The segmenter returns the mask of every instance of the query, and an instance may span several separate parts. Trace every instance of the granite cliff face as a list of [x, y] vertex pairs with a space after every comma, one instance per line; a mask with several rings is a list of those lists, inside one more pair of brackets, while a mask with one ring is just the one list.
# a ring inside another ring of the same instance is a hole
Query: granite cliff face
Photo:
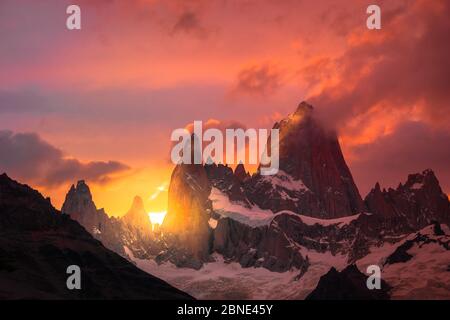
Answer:
[[[191, 299], [191, 297], [161, 280], [142, 271], [126, 260], [103, 246], [101, 242], [95, 239], [77, 222], [53, 208], [49, 200], [44, 198], [36, 191], [25, 185], [20, 184], [3, 174], [0, 179], [0, 299]], [[67, 275], [66, 270], [69, 265], [78, 265], [81, 270], [81, 282], [82, 290], [68, 290], [66, 286]], [[88, 200], [88, 196], [82, 198]]]
[[[211, 234], [209, 226], [209, 221], [211, 213], [211, 203], [209, 199], [211, 188], [205, 169], [203, 165], [189, 164], [181, 164], [176, 166], [172, 174], [169, 190], [168, 210], [161, 229], [167, 236], [167, 241], [173, 246], [183, 250], [184, 258], [179, 257], [175, 259], [177, 265], [192, 264], [197, 266], [201, 266], [201, 262], [207, 260], [211, 252], [210, 248], [211, 244]], [[182, 260], [186, 260], [185, 264]]]
[[269, 224], [252, 227], [228, 217], [220, 219], [214, 231], [214, 251], [219, 253], [231, 261], [237, 261], [244, 267], [263, 267], [272, 271], [281, 272], [293, 269], [299, 269], [301, 274], [306, 272], [309, 266], [308, 257], [302, 255], [300, 250], [300, 245], [294, 243], [290, 235], [284, 232], [282, 223], [285, 216], [281, 215], [274, 218]]
[[280, 170], [275, 176], [262, 176], [258, 174], [254, 175], [247, 185], [247, 194], [249, 199], [263, 209], [269, 209], [275, 212], [282, 210], [289, 210], [313, 217], [326, 219], [342, 217], [362, 212], [365, 208], [363, 202], [344, 159], [335, 133], [326, 130], [314, 116], [313, 107], [305, 102], [301, 102], [294, 113], [274, 125], [274, 129], [279, 129], [280, 141], [279, 145], [280, 165]]

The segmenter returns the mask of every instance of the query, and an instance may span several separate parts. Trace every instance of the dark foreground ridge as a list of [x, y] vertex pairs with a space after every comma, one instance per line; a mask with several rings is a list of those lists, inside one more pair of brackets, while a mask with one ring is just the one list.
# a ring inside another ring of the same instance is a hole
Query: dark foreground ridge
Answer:
[[[105, 248], [99, 241], [94, 239], [78, 222], [74, 221], [67, 215], [62, 214], [53, 207], [48, 199], [43, 198], [40, 193], [9, 178], [5, 173], [0, 178], [0, 299], [192, 299], [189, 295], [171, 286], [165, 282], [140, 270], [121, 256]], [[66, 285], [67, 275], [66, 270], [69, 265], [78, 265], [81, 269], [81, 290], [69, 290]]]
[[331, 268], [328, 273], [321, 277], [317, 286], [306, 298], [306, 300], [385, 300], [389, 299], [389, 286], [381, 279], [381, 290], [369, 290], [366, 285], [367, 276], [360, 272], [358, 268], [354, 265], [350, 265], [340, 272], [338, 272], [335, 268]]

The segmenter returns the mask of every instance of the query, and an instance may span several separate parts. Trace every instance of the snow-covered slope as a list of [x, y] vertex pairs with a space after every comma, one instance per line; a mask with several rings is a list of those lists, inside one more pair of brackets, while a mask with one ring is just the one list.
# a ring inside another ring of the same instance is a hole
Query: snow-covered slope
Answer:
[[[298, 249], [303, 256], [307, 256], [310, 264], [306, 272], [302, 275], [300, 270], [294, 269], [284, 272], [272, 272], [264, 268], [243, 268], [239, 263], [227, 261], [221, 254], [213, 254], [214, 262], [207, 263], [199, 270], [194, 270], [190, 268], [179, 268], [168, 262], [159, 265], [153, 260], [144, 260], [135, 258], [130, 250], [125, 247], [126, 252], [139, 268], [165, 280], [174, 286], [190, 294], [199, 299], [304, 299], [317, 285], [321, 276], [325, 274], [333, 267], [340, 271], [348, 265], [348, 256], [341, 254], [334, 255], [327, 251], [322, 253], [299, 245]], [[368, 255], [356, 262], [359, 269], [364, 273], [369, 265], [379, 265], [382, 270], [382, 277], [392, 288], [390, 295], [392, 299], [448, 299], [450, 295], [450, 253], [449, 249], [450, 229], [444, 225], [440, 226], [444, 234], [436, 235], [435, 226], [431, 225], [423, 229], [419, 232], [408, 235], [394, 244], [385, 242], [382, 246], [371, 247]], [[393, 253], [406, 251], [411, 256], [406, 262], [396, 262], [399, 260]]]
[[299, 278], [299, 270], [291, 270], [283, 273], [273, 272], [263, 268], [244, 268], [238, 263], [225, 261], [221, 255], [214, 253], [215, 262], [206, 263], [200, 270], [194, 270], [190, 268], [179, 268], [169, 262], [158, 265], [154, 260], [146, 260], [135, 258], [130, 250], [125, 246], [125, 250], [140, 269], [163, 279], [175, 287], [184, 291], [198, 299], [304, 299], [316, 286], [321, 276], [327, 272], [334, 265], [340, 270], [345, 267], [345, 257], [340, 256], [335, 257], [330, 254], [311, 253], [311, 265], [306, 274]]
[[450, 231], [448, 227], [442, 224], [440, 227], [444, 234], [436, 235], [436, 225], [431, 225], [424, 228], [418, 232], [410, 235], [395, 244], [389, 244], [385, 243], [383, 246], [371, 248], [371, 253], [356, 262], [360, 270], [365, 270], [368, 265], [379, 265], [382, 269], [382, 278], [393, 288], [390, 294], [392, 299], [450, 299]]

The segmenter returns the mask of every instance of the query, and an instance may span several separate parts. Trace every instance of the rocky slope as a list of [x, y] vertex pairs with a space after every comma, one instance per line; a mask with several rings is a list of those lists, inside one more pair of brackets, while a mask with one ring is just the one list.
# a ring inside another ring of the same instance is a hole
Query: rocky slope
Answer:
[[[190, 296], [172, 287], [163, 281], [140, 270], [123, 258], [106, 248], [96, 240], [77, 222], [53, 208], [48, 199], [44, 199], [38, 192], [25, 185], [19, 184], [3, 174], [0, 178], [0, 299], [190, 299]], [[66, 286], [67, 275], [66, 268], [70, 265], [78, 265], [81, 269], [81, 290], [68, 290]], [[88, 196], [82, 199], [89, 200]]]
[[450, 297], [450, 274], [449, 270], [450, 262], [450, 228], [445, 224], [434, 223], [406, 236], [394, 243], [384, 243], [380, 245], [371, 247], [368, 254], [355, 262], [360, 270], [366, 270], [367, 265], [377, 265], [381, 267], [381, 272], [382, 278], [391, 286], [390, 295], [390, 299], [443, 299], [448, 300]]

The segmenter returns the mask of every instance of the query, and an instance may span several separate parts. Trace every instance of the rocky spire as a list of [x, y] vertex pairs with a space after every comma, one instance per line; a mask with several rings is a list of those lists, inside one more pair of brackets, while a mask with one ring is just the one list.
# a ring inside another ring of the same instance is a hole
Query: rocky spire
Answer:
[[127, 224], [135, 228], [139, 229], [142, 233], [147, 234], [151, 232], [152, 228], [149, 218], [148, 213], [146, 212], [142, 198], [138, 196], [136, 196], [133, 201], [132, 205], [129, 211], [123, 216], [122, 220]]
[[239, 163], [236, 167], [234, 172], [234, 176], [241, 182], [249, 178], [251, 176], [246, 171], [244, 165], [241, 163]]
[[396, 190], [391, 188], [381, 191], [378, 182], [364, 199], [368, 209], [371, 213], [377, 214], [387, 219], [401, 219], [403, 224], [410, 229], [417, 230], [429, 224], [434, 221], [449, 224], [450, 220], [450, 205], [447, 195], [443, 193], [438, 180], [431, 169], [427, 169], [422, 172], [408, 175], [407, 181], [404, 184], [400, 183]]
[[364, 211], [364, 205], [349, 169], [345, 161], [335, 132], [330, 131], [323, 127], [319, 121], [314, 117], [314, 108], [306, 102], [301, 102], [293, 113], [273, 126], [279, 129], [280, 139], [279, 149], [280, 157], [280, 172], [273, 177], [262, 177], [257, 175], [253, 180], [253, 191], [250, 195], [251, 200], [265, 209], [270, 209], [275, 212], [284, 209], [288, 209], [303, 214], [321, 218], [334, 218], [351, 215]]
[[176, 239], [176, 246], [185, 250], [196, 261], [188, 263], [194, 263], [199, 267], [204, 260], [208, 259], [210, 252], [210, 238], [211, 234], [208, 222], [210, 218], [211, 204], [208, 198], [211, 191], [211, 186], [206, 173], [205, 167], [200, 164], [179, 164], [175, 168], [172, 174], [168, 194], [168, 210], [161, 228], [165, 234], [169, 234]]
[[72, 185], [69, 191], [66, 196], [64, 203], [61, 209], [62, 213], [70, 215], [72, 219], [77, 221], [84, 226], [89, 230], [95, 226], [97, 226], [98, 219], [97, 218], [97, 209], [92, 199], [92, 195], [89, 187], [84, 180], [78, 181], [76, 186]]

